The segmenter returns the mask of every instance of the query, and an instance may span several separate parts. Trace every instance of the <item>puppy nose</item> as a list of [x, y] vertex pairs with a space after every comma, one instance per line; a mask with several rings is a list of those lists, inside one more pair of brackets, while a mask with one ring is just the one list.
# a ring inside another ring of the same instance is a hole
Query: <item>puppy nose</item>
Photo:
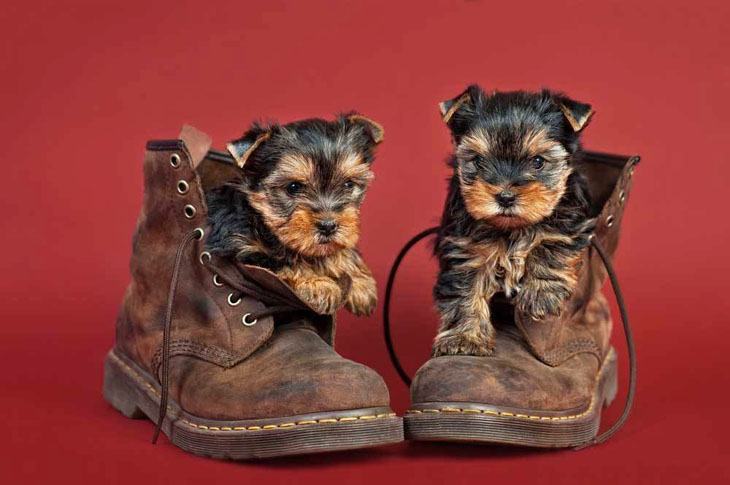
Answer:
[[333, 234], [337, 229], [337, 224], [335, 220], [329, 219], [324, 220], [320, 221], [316, 224], [319, 233], [325, 236], [329, 236]]
[[515, 194], [511, 191], [508, 190], [504, 190], [495, 196], [498, 204], [504, 208], [508, 208], [514, 205], [516, 198]]

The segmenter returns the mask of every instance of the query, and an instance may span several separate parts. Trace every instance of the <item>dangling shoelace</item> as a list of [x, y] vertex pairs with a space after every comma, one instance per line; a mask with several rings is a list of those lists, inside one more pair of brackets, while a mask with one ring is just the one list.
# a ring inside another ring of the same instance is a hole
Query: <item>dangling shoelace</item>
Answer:
[[[624, 300], [617, 277], [609, 257], [597, 239], [593, 236], [590, 240], [591, 244], [601, 259], [606, 270], [614, 293], [621, 317], [627, 347], [629, 364], [629, 386], [622, 414], [610, 428], [591, 440], [574, 448], [578, 450], [597, 444], [603, 443], [620, 430], [627, 420], [631, 411], [635, 396], [637, 371], [635, 345]], [[383, 310], [383, 327], [386, 346], [392, 363], [401, 379], [409, 387], [411, 383], [411, 379], [402, 366], [395, 351], [391, 334], [390, 315], [390, 304], [396, 273], [405, 256], [411, 248], [421, 240], [431, 235], [438, 233], [439, 227], [432, 227], [417, 234], [406, 243], [397, 256], [391, 268], [386, 285]]]
[[[203, 229], [198, 228], [185, 236], [178, 246], [175, 259], [168, 296], [163, 331], [163, 337], [161, 363], [161, 395], [158, 418], [151, 443], [156, 444], [166, 416], [169, 396], [169, 366], [174, 300], [179, 279], [179, 273], [184, 251], [190, 242], [202, 239], [204, 233]], [[206, 267], [220, 278], [224, 283], [239, 291], [235, 296], [237, 300], [248, 294], [253, 295], [260, 293], [260, 289], [254, 285], [235, 281], [227, 277], [220, 269], [209, 262], [204, 263]], [[299, 312], [303, 309], [290, 305], [283, 304], [267, 307], [259, 311], [248, 314], [249, 321], [254, 322], [259, 319], [265, 318], [277, 314]]]

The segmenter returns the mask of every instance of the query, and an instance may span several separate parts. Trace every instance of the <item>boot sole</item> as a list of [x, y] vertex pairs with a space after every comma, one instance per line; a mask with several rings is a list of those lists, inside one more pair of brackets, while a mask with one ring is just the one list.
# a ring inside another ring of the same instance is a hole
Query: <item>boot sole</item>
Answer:
[[573, 410], [558, 412], [497, 407], [484, 403], [456, 402], [434, 402], [414, 404], [404, 417], [406, 439], [426, 441], [450, 441], [504, 444], [548, 448], [573, 447], [587, 442], [596, 436], [599, 429], [602, 404], [607, 407], [615, 398], [617, 391], [617, 365], [615, 349], [610, 349], [598, 373], [595, 388], [589, 405], [582, 410]]
[[[171, 399], [162, 430], [172, 443], [182, 449], [197, 455], [221, 459], [241, 460], [354, 449], [397, 443], [403, 441], [403, 422], [389, 408], [381, 407], [317, 413], [268, 419], [257, 419], [237, 421], [224, 421], [207, 419], [191, 415], [182, 410], [179, 405]], [[120, 353], [111, 350], [105, 359], [103, 393], [105, 400], [126, 417], [134, 419], [147, 418], [155, 422], [159, 413], [160, 387], [149, 375]]]

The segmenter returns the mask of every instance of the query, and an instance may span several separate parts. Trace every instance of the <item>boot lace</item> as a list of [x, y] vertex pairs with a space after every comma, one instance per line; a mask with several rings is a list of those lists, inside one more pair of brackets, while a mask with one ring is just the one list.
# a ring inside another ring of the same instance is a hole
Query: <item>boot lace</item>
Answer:
[[[161, 366], [161, 396], [159, 408], [159, 415], [151, 442], [156, 443], [163, 426], [167, 411], [169, 396], [169, 366], [174, 304], [175, 297], [179, 280], [180, 268], [186, 248], [193, 240], [201, 240], [204, 235], [203, 229], [197, 228], [185, 236], [179, 244], [177, 249], [169, 289], [163, 331]], [[209, 257], [207, 261], [201, 260], [205, 267], [235, 291], [229, 295], [229, 303], [240, 302], [244, 296], [261, 294], [260, 288], [253, 284], [243, 281], [236, 281], [226, 276], [220, 268], [212, 264]], [[278, 314], [299, 312], [303, 309], [290, 305], [283, 304], [270, 306], [255, 312], [246, 313], [242, 318], [243, 325], [252, 326], [256, 324], [257, 320]]]

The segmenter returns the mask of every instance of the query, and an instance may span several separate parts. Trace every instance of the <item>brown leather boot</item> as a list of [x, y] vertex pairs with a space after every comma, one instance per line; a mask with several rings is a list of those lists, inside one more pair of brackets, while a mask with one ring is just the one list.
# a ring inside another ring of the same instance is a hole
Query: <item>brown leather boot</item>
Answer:
[[[624, 318], [631, 364], [629, 393], [623, 415], [609, 431], [597, 438], [602, 405], [609, 405], [617, 393], [616, 351], [609, 345], [612, 323], [608, 304], [601, 291], [608, 271], [615, 291], [618, 287], [608, 259], [617, 248], [621, 220], [638, 157], [625, 157], [588, 152], [582, 167], [589, 181], [597, 224], [591, 246], [584, 250], [584, 262], [578, 289], [568, 302], [560, 317], [536, 321], [518, 312], [509, 303], [494, 301], [492, 309], [497, 335], [495, 351], [492, 356], [441, 356], [430, 359], [417, 371], [411, 386], [412, 405], [405, 415], [406, 437], [410, 439], [502, 443], [542, 447], [571, 447], [603, 441], [618, 430], [628, 416], [635, 385], [634, 351], [627, 322]], [[387, 307], [395, 271], [407, 249], [419, 239], [433, 233], [432, 229], [420, 234], [409, 243], [396, 261], [386, 291], [386, 337], [394, 363], [405, 381], [409, 380], [391, 349]], [[625, 313], [619, 290], [617, 294], [623, 318]]]
[[333, 350], [334, 323], [331, 317], [317, 315], [270, 271], [217, 258], [204, 251], [206, 216], [203, 190], [225, 180], [234, 163], [221, 153], [209, 151], [210, 138], [186, 126], [180, 140], [148, 142], [144, 166], [145, 190], [143, 207], [133, 240], [132, 275], [116, 325], [116, 344], [106, 357], [103, 389], [105, 400], [129, 418], [147, 417], [159, 422], [153, 442], [161, 429], [174, 444], [187, 451], [212, 457], [239, 459], [358, 448], [402, 441], [402, 422], [389, 408], [389, 394], [383, 380], [374, 370], [343, 358]]

